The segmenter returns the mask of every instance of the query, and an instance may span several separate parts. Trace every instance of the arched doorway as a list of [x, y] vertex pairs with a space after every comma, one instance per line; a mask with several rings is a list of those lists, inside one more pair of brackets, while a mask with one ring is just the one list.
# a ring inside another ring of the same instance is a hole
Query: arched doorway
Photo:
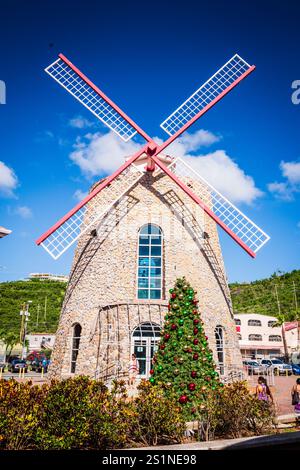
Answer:
[[139, 364], [139, 372], [138, 377], [143, 378], [148, 378], [150, 374], [150, 370], [152, 367], [152, 360], [156, 350], [157, 350], [160, 337], [160, 331], [161, 329], [159, 325], [154, 323], [148, 322], [139, 324], [133, 331], [132, 336], [132, 342], [131, 347], [132, 353], [135, 353]]

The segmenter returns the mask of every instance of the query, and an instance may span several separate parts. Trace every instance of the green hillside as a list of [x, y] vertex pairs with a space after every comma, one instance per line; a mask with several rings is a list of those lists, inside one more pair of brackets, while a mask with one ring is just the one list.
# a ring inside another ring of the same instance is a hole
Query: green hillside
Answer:
[[300, 269], [287, 273], [276, 272], [270, 278], [254, 281], [250, 283], [234, 283], [230, 285], [233, 307], [235, 313], [258, 313], [276, 316], [280, 313], [287, 316], [298, 307], [300, 307]]
[[26, 281], [17, 281], [0, 283], [0, 331], [15, 333], [20, 331], [20, 324], [21, 320], [20, 313], [21, 307], [24, 302], [31, 300], [32, 302], [29, 309], [30, 315], [30, 320], [28, 323], [28, 332], [55, 332], [66, 287], [66, 284], [58, 281], [51, 281], [30, 280]]
[[[20, 326], [20, 313], [21, 305], [31, 299], [30, 309], [31, 313], [28, 332], [55, 332], [66, 287], [64, 283], [56, 281], [29, 280], [0, 283], [0, 331], [19, 334]], [[230, 286], [234, 310], [235, 313], [249, 313], [253, 312], [277, 316], [279, 311], [278, 301], [281, 313], [288, 314], [295, 309], [297, 300], [299, 309], [300, 305], [300, 270], [295, 270], [289, 273], [274, 273], [270, 278], [247, 283], [232, 283]]]

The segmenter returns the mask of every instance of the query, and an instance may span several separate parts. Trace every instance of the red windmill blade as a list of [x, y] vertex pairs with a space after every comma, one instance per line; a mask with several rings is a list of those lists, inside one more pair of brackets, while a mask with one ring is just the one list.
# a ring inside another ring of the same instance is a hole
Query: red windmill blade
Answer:
[[[87, 197], [37, 240], [37, 244], [41, 244], [55, 260], [65, 251], [84, 233], [101, 220], [110, 209], [143, 175], [143, 171], [135, 166], [134, 162], [144, 153], [148, 158], [148, 164], [146, 170], [153, 170], [156, 164], [163, 171], [184, 191], [227, 233], [252, 257], [269, 240], [269, 236], [181, 159], [176, 159], [176, 167], [173, 161], [167, 168], [157, 156], [189, 127], [252, 72], [256, 68], [247, 63], [238, 55], [234, 56], [163, 122], [161, 126], [170, 134], [169, 139], [159, 146], [64, 56], [60, 55], [58, 60], [49, 66], [46, 70], [49, 74], [123, 139], [129, 140], [137, 131], [148, 143], [102, 183]], [[105, 207], [101, 206], [101, 198], [94, 198], [99, 192], [104, 190], [106, 194], [105, 200], [112, 201]], [[188, 187], [184, 182], [186, 178], [193, 178], [193, 188]]]

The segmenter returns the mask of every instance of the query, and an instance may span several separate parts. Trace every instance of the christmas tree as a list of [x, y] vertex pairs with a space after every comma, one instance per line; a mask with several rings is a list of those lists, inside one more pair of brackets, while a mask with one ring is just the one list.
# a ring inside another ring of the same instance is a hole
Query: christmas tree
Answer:
[[198, 301], [195, 296], [196, 292], [184, 278], [177, 280], [174, 289], [170, 289], [171, 296], [160, 341], [158, 350], [153, 359], [153, 367], [150, 372], [151, 376], [149, 380], [153, 384], [161, 385], [169, 396], [175, 396], [186, 418], [193, 418], [204, 405], [206, 393], [210, 390], [217, 390], [221, 385], [218, 374], [215, 369], [212, 352], [208, 345], [198, 307]]

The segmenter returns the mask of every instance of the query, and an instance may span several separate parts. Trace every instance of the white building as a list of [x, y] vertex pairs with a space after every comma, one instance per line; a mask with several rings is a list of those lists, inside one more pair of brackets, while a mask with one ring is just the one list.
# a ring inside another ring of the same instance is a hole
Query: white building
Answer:
[[29, 343], [28, 347], [28, 351], [30, 352], [35, 351], [39, 351], [42, 349], [53, 349], [53, 348], [55, 341], [55, 334], [43, 333], [36, 333], [34, 334], [28, 334], [26, 337]]
[[30, 279], [49, 280], [65, 282], [68, 282], [68, 276], [64, 275], [59, 275], [48, 273], [30, 273], [29, 275], [29, 279]]
[[299, 322], [296, 321], [292, 322], [286, 322], [284, 325], [285, 334], [285, 338], [287, 346], [288, 353], [290, 354], [298, 352], [300, 352], [299, 336], [298, 331], [298, 323]]
[[234, 315], [240, 348], [243, 358], [252, 358], [261, 359], [267, 357], [275, 357], [284, 355], [284, 345], [282, 331], [282, 326], [276, 327], [273, 326], [277, 321], [276, 317], [269, 316], [253, 313], [248, 313], [246, 314], [236, 314]]

